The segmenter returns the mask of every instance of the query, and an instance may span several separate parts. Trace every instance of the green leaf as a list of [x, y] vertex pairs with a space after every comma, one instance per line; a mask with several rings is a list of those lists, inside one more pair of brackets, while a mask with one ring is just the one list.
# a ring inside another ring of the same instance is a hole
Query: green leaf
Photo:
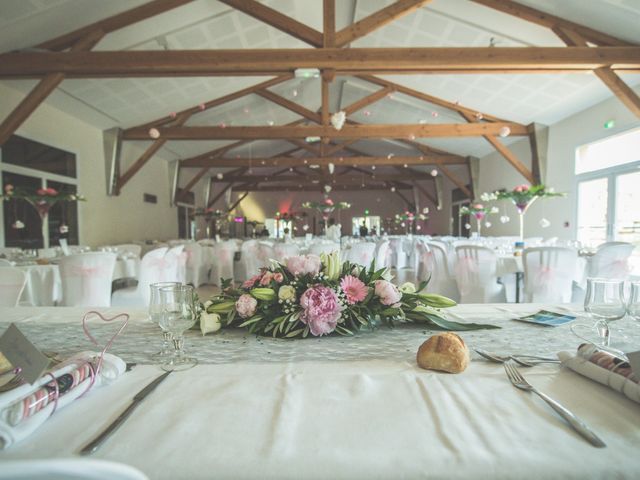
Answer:
[[255, 316], [253, 317], [252, 317], [238, 326], [241, 328], [250, 325], [259, 321], [264, 317], [260, 316]]
[[305, 328], [301, 328], [291, 332], [286, 335], [285, 334], [285, 338], [291, 338], [296, 336], [299, 335], [305, 331]]

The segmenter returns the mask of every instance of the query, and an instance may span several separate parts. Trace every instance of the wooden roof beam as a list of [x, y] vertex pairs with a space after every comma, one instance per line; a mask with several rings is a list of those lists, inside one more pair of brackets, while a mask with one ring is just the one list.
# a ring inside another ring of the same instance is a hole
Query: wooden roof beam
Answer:
[[[300, 191], [323, 191], [323, 185], [319, 184], [311, 184], [302, 182], [302, 183], [287, 185], [257, 185], [253, 186], [249, 185], [244, 185], [234, 186], [232, 191], [251, 191], [260, 192], [258, 191], [271, 192]], [[359, 183], [350, 185], [337, 185], [333, 186], [332, 191], [342, 191], [383, 190], [388, 191], [390, 186], [366, 185], [363, 188], [360, 182]], [[396, 189], [413, 189], [412, 185], [401, 184], [396, 185]]]
[[350, 73], [355, 74], [381, 73], [483, 71], [501, 73], [522, 70], [541, 70], [583, 71], [608, 66], [623, 69], [640, 69], [640, 48], [636, 47], [499, 47], [430, 47], [424, 48], [286, 49], [188, 50], [69, 52], [17, 52], [3, 54], [0, 64], [0, 78], [26, 78], [60, 72], [74, 78], [138, 76], [142, 77], [240, 75], [287, 75], [299, 68], [335, 69], [336, 74]]
[[335, 0], [323, 0], [323, 47], [328, 48], [335, 48], [335, 37], [336, 33], [335, 28]]
[[364, 36], [384, 26], [400, 17], [408, 14], [414, 11], [430, 1], [431, 0], [399, 0], [380, 10], [341, 30], [335, 34], [335, 47], [343, 47]]
[[[272, 183], [288, 181], [298, 183], [304, 180], [308, 182], [317, 182], [327, 184], [356, 183], [361, 180], [362, 176], [332, 175], [328, 175], [310, 174], [303, 177], [296, 175], [278, 176], [272, 173], [265, 175], [251, 175], [233, 176], [228, 174], [224, 176], [224, 181], [232, 182], [236, 183], [240, 182], [249, 183]], [[431, 175], [420, 172], [419, 175], [405, 173], [391, 174], [374, 174], [371, 179], [379, 182], [398, 181], [425, 180], [432, 180]], [[288, 167], [284, 172], [289, 172]]]
[[459, 179], [443, 164], [439, 164], [438, 167], [441, 172], [453, 183], [472, 201], [473, 197], [472, 193], [466, 185]]
[[321, 116], [317, 113], [310, 110], [302, 106], [270, 91], [265, 89], [255, 91], [254, 93], [280, 106], [305, 118], [317, 123], [321, 123]]

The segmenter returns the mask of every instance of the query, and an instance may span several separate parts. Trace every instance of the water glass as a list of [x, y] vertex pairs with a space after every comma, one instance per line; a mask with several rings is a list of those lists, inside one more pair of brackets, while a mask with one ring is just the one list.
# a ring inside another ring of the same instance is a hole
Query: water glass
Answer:
[[623, 318], [627, 312], [627, 307], [624, 301], [624, 281], [622, 280], [595, 278], [588, 278], [584, 307], [585, 311], [593, 318], [598, 321], [597, 326], [603, 345], [609, 346], [610, 342], [610, 335], [609, 322]]
[[162, 314], [162, 307], [160, 295], [160, 289], [162, 288], [182, 285], [178, 282], [158, 282], [150, 285], [149, 319], [154, 323], [159, 325], [162, 329], [163, 341], [162, 347], [160, 351], [153, 355], [153, 358], [162, 360], [173, 356], [173, 350], [171, 347], [171, 333], [160, 326], [160, 321]]
[[189, 357], [185, 356], [183, 349], [184, 345], [184, 332], [193, 326], [197, 319], [197, 307], [196, 296], [193, 287], [186, 285], [175, 285], [160, 288], [159, 292], [162, 311], [159, 323], [162, 328], [171, 333], [174, 350], [174, 355], [161, 366], [165, 370], [185, 370], [197, 365], [197, 360]]
[[636, 320], [640, 320], [640, 281], [635, 281], [630, 283], [630, 292], [628, 301], [627, 306], [627, 312], [629, 316]]

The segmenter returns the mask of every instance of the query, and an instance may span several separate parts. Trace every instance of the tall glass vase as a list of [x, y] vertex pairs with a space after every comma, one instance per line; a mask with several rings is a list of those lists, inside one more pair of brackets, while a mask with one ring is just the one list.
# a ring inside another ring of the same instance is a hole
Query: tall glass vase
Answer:
[[485, 217], [485, 214], [481, 212], [478, 212], [474, 214], [477, 224], [477, 236], [481, 237], [482, 231], [482, 222]]
[[534, 202], [538, 197], [532, 197], [529, 201], [525, 202], [514, 202], [518, 213], [519, 219], [519, 232], [520, 242], [524, 242], [524, 218], [525, 214], [529, 208]]

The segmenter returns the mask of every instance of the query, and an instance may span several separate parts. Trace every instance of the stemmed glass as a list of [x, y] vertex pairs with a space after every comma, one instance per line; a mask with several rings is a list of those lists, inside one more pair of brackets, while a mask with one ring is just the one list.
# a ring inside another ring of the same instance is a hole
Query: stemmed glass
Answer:
[[162, 314], [160, 320], [160, 327], [172, 334], [172, 340], [174, 348], [174, 355], [166, 362], [162, 366], [162, 370], [185, 370], [191, 368], [197, 364], [197, 359], [186, 357], [183, 350], [184, 344], [184, 332], [195, 324], [197, 318], [195, 293], [193, 287], [188, 285], [176, 285], [160, 288], [160, 302], [162, 306]]
[[160, 322], [162, 315], [162, 307], [160, 293], [160, 289], [162, 288], [182, 285], [178, 282], [159, 282], [150, 285], [149, 319], [154, 323], [158, 324], [162, 330], [163, 341], [161, 350], [152, 356], [153, 358], [162, 360], [173, 356], [173, 350], [171, 347], [171, 332], [163, 328]]
[[629, 316], [636, 320], [640, 320], [640, 281], [635, 281], [630, 283], [630, 293], [627, 305], [627, 312]]
[[622, 280], [595, 278], [587, 278], [587, 288], [584, 306], [585, 310], [597, 321], [595, 325], [604, 346], [610, 346], [610, 335], [609, 322], [623, 318], [626, 314], [627, 308], [624, 301], [624, 281]]

